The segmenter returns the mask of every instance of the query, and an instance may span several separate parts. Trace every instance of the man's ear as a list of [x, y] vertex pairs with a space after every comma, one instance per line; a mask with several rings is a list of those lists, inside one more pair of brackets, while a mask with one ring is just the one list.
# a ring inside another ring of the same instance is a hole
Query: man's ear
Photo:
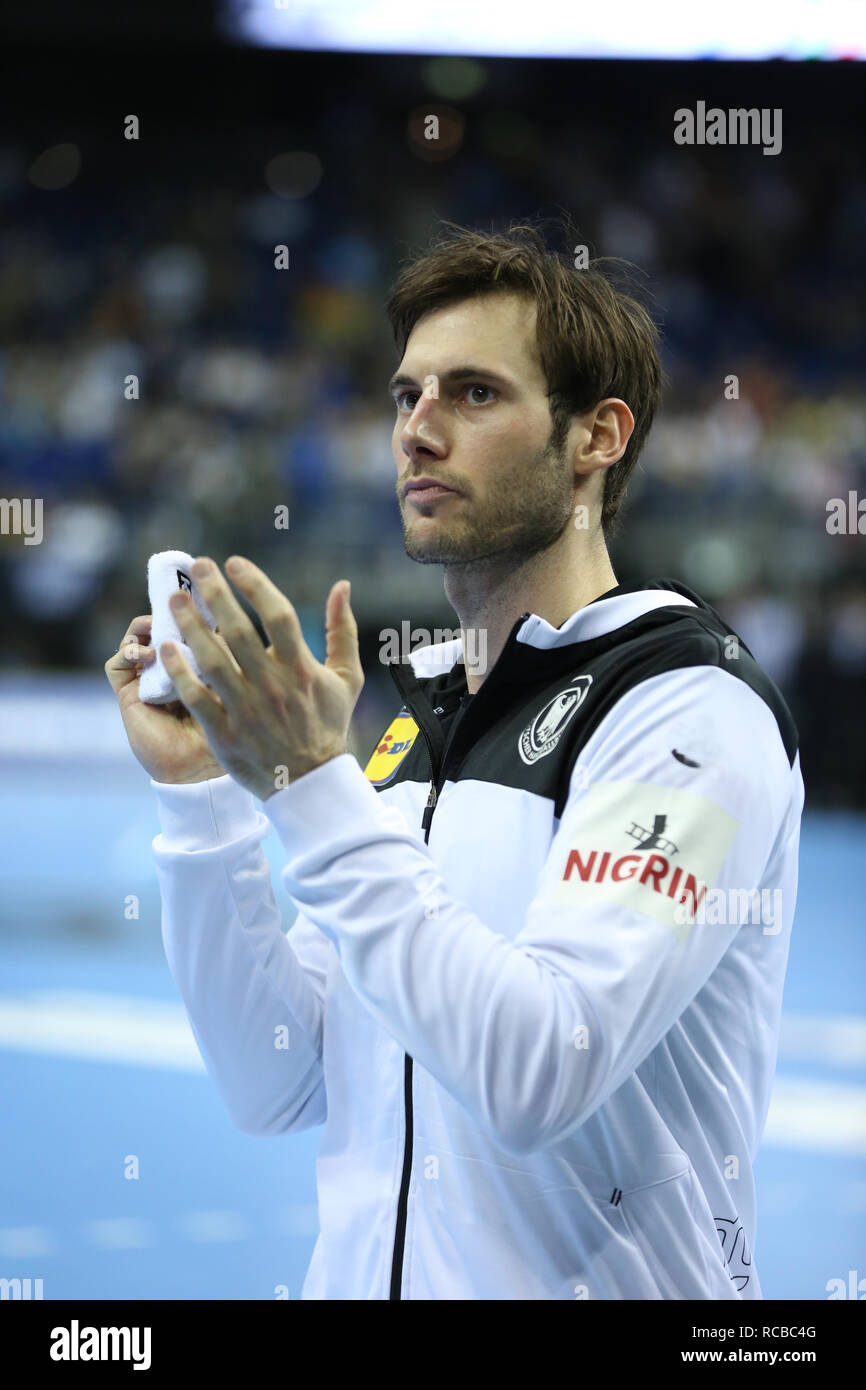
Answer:
[[633, 414], [625, 402], [619, 398], [605, 398], [581, 418], [586, 435], [575, 452], [575, 467], [580, 472], [590, 472], [600, 468], [605, 468], [618, 461], [624, 453], [635, 424]]

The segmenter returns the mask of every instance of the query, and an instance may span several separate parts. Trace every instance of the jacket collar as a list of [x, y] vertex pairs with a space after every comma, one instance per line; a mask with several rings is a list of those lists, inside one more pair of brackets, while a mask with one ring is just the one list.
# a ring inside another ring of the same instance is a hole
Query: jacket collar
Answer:
[[[677, 606], [707, 608], [695, 593], [671, 580], [648, 581], [645, 586], [619, 586], [577, 610], [558, 629], [537, 614], [524, 613], [511, 634], [517, 642], [543, 651], [566, 647], [603, 636], [659, 608]], [[416, 648], [407, 657], [417, 678], [442, 676], [464, 661], [462, 636], [449, 641]]]

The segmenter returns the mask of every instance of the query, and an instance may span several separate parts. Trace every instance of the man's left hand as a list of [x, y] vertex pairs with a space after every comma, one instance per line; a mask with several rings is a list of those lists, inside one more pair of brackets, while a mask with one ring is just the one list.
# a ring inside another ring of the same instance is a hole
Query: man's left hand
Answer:
[[326, 663], [318, 662], [305, 643], [296, 609], [261, 569], [242, 557], [231, 557], [225, 571], [257, 612], [271, 644], [266, 648], [214, 562], [201, 556], [191, 570], [229, 652], [214, 637], [188, 593], [179, 590], [169, 601], [180, 629], [193, 652], [207, 686], [194, 673], [177, 645], [166, 641], [158, 649], [181, 701], [199, 722], [219, 763], [243, 786], [263, 801], [281, 787], [346, 751], [348, 727], [365, 679], [359, 657], [357, 624], [349, 606], [349, 582], [339, 580], [330, 591], [326, 607]]

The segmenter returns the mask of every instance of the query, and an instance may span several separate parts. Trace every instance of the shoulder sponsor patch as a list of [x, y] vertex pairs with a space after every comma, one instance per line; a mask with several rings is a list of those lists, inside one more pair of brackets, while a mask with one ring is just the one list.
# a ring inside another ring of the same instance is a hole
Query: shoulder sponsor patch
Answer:
[[407, 712], [400, 712], [390, 724], [374, 750], [365, 768], [365, 774], [374, 785], [381, 786], [389, 782], [415, 742], [419, 732], [419, 727], [413, 716]]
[[583, 907], [598, 902], [618, 903], [656, 918], [672, 928], [681, 941], [690, 927], [677, 919], [676, 908], [685, 902], [694, 913], [709, 886], [714, 883], [734, 837], [739, 822], [708, 799], [688, 791], [654, 784], [621, 781], [594, 784], [581, 800], [551, 890], [551, 900], [557, 904]]

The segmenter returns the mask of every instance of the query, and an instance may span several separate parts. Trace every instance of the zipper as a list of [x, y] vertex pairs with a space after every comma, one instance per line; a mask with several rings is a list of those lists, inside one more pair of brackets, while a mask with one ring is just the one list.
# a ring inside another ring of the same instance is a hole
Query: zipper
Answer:
[[[404, 1111], [405, 1129], [404, 1148], [392, 1261], [389, 1300], [400, 1300], [408, 1207], [408, 1195], [411, 1180], [414, 1120], [413, 1091], [413, 1060], [409, 1054], [404, 1053]], [[431, 785], [422, 817], [425, 845], [428, 841], [432, 817], [438, 801], [439, 782], [446, 767], [448, 749], [452, 741], [454, 724], [443, 747], [441, 730], [435, 726], [440, 746], [439, 759], [434, 750], [434, 741], [427, 727], [427, 721], [420, 709], [413, 709], [411, 691], [404, 690], [398, 676], [399, 663], [391, 663], [389, 669], [404, 703], [416, 719], [427, 748], [431, 767]], [[516, 639], [516, 633], [531, 613], [526, 612], [515, 623], [506, 646], [510, 647]], [[484, 682], [489, 688], [490, 674]], [[460, 717], [456, 714], [455, 724]]]
[[432, 820], [432, 816], [437, 802], [437, 792], [435, 779], [431, 784], [428, 800], [425, 807], [422, 819], [422, 828], [425, 833], [425, 843], [428, 842], [429, 831]]
[[[405, 1129], [404, 1148], [393, 1253], [389, 1300], [400, 1300], [408, 1207], [408, 1196], [411, 1177], [414, 1130], [413, 1079], [413, 1060], [409, 1053], [404, 1053], [404, 1111]], [[438, 799], [437, 780], [440, 770], [437, 766], [431, 740], [419, 722], [419, 726], [426, 743], [430, 760], [432, 777], [428, 798], [422, 817], [425, 843], [428, 843], [432, 816]]]

